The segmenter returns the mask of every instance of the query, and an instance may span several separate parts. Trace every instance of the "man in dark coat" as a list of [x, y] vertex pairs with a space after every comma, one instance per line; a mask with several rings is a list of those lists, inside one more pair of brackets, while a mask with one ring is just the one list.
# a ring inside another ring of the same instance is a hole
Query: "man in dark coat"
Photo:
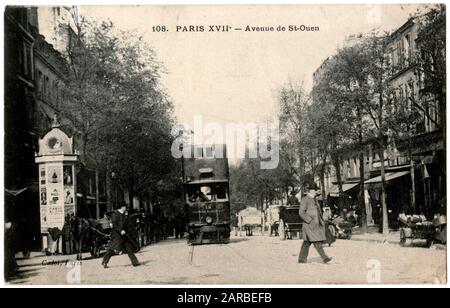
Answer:
[[299, 263], [306, 263], [309, 252], [309, 249], [312, 243], [325, 263], [331, 262], [331, 258], [327, 256], [323, 248], [323, 244], [326, 240], [325, 225], [319, 204], [316, 199], [316, 189], [310, 189], [308, 194], [302, 198], [299, 210], [299, 214], [303, 221], [303, 241], [298, 260]]
[[127, 206], [124, 203], [120, 208], [113, 212], [111, 216], [112, 226], [111, 239], [108, 245], [108, 248], [103, 259], [102, 265], [107, 268], [108, 263], [112, 256], [119, 253], [124, 249], [131, 261], [133, 266], [138, 266], [140, 265], [134, 253], [133, 245], [131, 244], [127, 234], [125, 230], [126, 226], [126, 220], [127, 218], [125, 214]]

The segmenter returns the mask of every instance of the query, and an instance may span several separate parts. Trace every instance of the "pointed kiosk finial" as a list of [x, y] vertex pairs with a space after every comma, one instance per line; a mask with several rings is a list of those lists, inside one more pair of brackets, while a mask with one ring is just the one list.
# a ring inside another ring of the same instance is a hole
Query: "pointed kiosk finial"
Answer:
[[60, 126], [60, 124], [57, 118], [57, 114], [55, 112], [53, 119], [52, 129], [53, 128], [59, 128]]

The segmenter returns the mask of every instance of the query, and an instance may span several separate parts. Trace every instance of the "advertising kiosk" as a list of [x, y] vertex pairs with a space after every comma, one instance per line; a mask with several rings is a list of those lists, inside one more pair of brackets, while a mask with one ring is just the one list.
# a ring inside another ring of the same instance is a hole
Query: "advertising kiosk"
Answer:
[[73, 138], [69, 138], [60, 128], [60, 126], [55, 115], [51, 131], [46, 134], [43, 138], [39, 140], [39, 153], [36, 154], [35, 160], [38, 165], [39, 170], [40, 224], [42, 239], [42, 246], [44, 250], [50, 250], [51, 252], [62, 251], [62, 243], [60, 235], [64, 225], [66, 216], [75, 215], [76, 207], [76, 163], [78, 159], [78, 153], [73, 150]]

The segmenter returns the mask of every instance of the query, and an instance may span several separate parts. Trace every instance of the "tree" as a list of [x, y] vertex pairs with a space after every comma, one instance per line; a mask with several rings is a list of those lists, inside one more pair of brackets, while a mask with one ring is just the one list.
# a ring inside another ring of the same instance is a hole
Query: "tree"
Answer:
[[[416, 42], [417, 46], [417, 51], [414, 59], [422, 87], [420, 91], [420, 97], [425, 99], [428, 95], [437, 99], [442, 118], [439, 123], [435, 121], [435, 125], [444, 130], [444, 140], [446, 140], [445, 136], [446, 132], [445, 128], [446, 120], [446, 44], [446, 8], [445, 4], [435, 4], [426, 8], [425, 12], [419, 12], [416, 16], [418, 23], [418, 30]], [[423, 102], [429, 101], [422, 99], [420, 103], [412, 98], [412, 103], [427, 115], [433, 121], [435, 120], [429, 116], [427, 106], [423, 106]]]
[[[320, 176], [322, 182], [326, 167], [329, 160], [334, 167], [340, 196], [343, 196], [343, 183], [341, 175], [341, 150], [347, 145], [351, 144], [351, 135], [353, 131], [351, 128], [353, 121], [353, 114], [347, 97], [343, 96], [343, 86], [339, 83], [341, 82], [339, 73], [340, 65], [335, 56], [326, 61], [317, 76], [312, 91], [313, 103], [309, 110], [310, 124], [311, 124], [309, 142], [311, 147], [316, 149], [317, 154], [321, 161]], [[342, 205], [343, 199], [339, 198], [340, 205]]]
[[[281, 139], [284, 140], [285, 150], [294, 147], [297, 154], [296, 163], [292, 159], [293, 157], [286, 153], [285, 157], [291, 168], [295, 166], [295, 169], [292, 169], [296, 174], [300, 183], [302, 183], [306, 170], [307, 158], [311, 156], [307, 152], [311, 149], [307, 147], [308, 134], [307, 130], [308, 114], [308, 107], [312, 103], [309, 95], [304, 88], [303, 83], [296, 83], [289, 82], [288, 84], [282, 87], [279, 91], [278, 99], [279, 103], [279, 116]], [[300, 187], [301, 191], [304, 187]]]
[[[328, 60], [317, 79], [313, 89], [314, 105], [314, 110], [322, 110], [326, 113], [316, 119], [316, 133], [319, 137], [319, 142], [322, 143], [321, 151], [328, 155], [327, 149], [335, 167], [339, 186], [340, 195], [342, 195], [342, 181], [340, 177], [340, 151], [347, 146], [356, 144], [359, 151], [360, 180], [359, 187], [359, 203], [362, 214], [362, 228], [366, 231], [367, 219], [364, 196], [364, 183], [365, 179], [364, 164], [364, 143], [366, 136], [366, 124], [363, 107], [364, 102], [369, 99], [369, 91], [366, 83], [367, 77], [367, 57], [358, 43], [338, 50], [336, 54]], [[331, 132], [330, 127], [335, 128]]]
[[388, 211], [387, 207], [386, 194], [385, 161], [385, 152], [387, 148], [387, 137], [391, 129], [388, 112], [393, 108], [389, 105], [393, 103], [389, 98], [390, 89], [388, 79], [390, 71], [390, 65], [387, 58], [387, 44], [389, 36], [387, 34], [381, 35], [374, 33], [364, 39], [360, 47], [367, 60], [365, 67], [366, 73], [365, 85], [368, 89], [369, 99], [363, 102], [363, 111], [367, 114], [371, 125], [368, 126], [369, 130], [369, 136], [374, 136], [379, 146], [379, 155], [381, 162], [380, 166], [381, 178], [381, 195], [382, 217], [382, 225], [383, 235], [387, 237], [389, 230]]
[[232, 199], [230, 203], [235, 204], [237, 211], [248, 206], [253, 206], [259, 209], [263, 210], [265, 205], [269, 205], [282, 198], [283, 188], [283, 182], [280, 178], [280, 166], [275, 169], [260, 169], [260, 162], [259, 158], [243, 160], [238, 166], [232, 166], [230, 169], [230, 187]]
[[82, 158], [84, 163], [95, 167], [97, 179], [100, 171], [108, 176], [112, 172], [116, 173], [118, 184], [129, 192], [129, 204], [133, 204], [133, 197], [149, 189], [157, 190], [160, 180], [179, 181], [174, 175], [178, 166], [170, 154], [170, 149], [173, 138], [170, 133], [173, 124], [172, 105], [159, 83], [161, 64], [157, 62], [153, 50], [145, 43], [141, 37], [133, 33], [117, 31], [111, 22], [92, 23], [81, 17], [75, 21], [77, 32], [65, 55], [71, 72], [66, 82], [64, 103], [62, 107], [64, 116], [71, 119], [80, 134]]

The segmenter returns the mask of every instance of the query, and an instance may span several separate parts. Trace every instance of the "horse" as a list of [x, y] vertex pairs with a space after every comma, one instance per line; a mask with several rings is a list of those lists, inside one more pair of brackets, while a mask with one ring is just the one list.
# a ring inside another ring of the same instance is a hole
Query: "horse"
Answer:
[[82, 260], [82, 256], [84, 245], [89, 244], [91, 237], [91, 226], [90, 222], [86, 219], [73, 216], [70, 224], [73, 237], [75, 244], [75, 250], [77, 255], [76, 260]]

